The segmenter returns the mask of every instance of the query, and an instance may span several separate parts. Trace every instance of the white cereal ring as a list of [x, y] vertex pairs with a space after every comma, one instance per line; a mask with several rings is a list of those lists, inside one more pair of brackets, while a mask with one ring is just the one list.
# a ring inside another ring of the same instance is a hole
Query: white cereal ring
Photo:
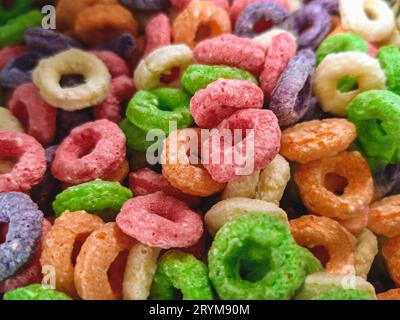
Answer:
[[0, 131], [8, 131], [19, 132], [23, 133], [25, 131], [24, 130], [21, 124], [17, 118], [7, 109], [3, 107], [0, 107], [0, 120], [1, 118], [0, 125]]
[[339, 0], [339, 12], [340, 10], [341, 23], [344, 29], [347, 29], [359, 35], [370, 42], [378, 42], [383, 41], [390, 36], [395, 26], [395, 22], [393, 13], [389, 6], [383, 0]]
[[[47, 59], [43, 59], [35, 69], [32, 76], [34, 84], [39, 88], [41, 96], [46, 102], [55, 107], [70, 111], [80, 110], [101, 103], [108, 95], [111, 76], [105, 64], [99, 59], [93, 55], [77, 49], [70, 49]], [[60, 84], [60, 80], [63, 75], [69, 75], [76, 74], [82, 75], [85, 79], [84, 83], [74, 87], [62, 88]]]
[[377, 238], [369, 229], [364, 229], [364, 231], [358, 236], [354, 252], [355, 258], [355, 263], [356, 275], [362, 278], [366, 279], [371, 268], [373, 262], [378, 252], [378, 243]]
[[274, 37], [280, 34], [285, 33], [292, 37], [295, 43], [296, 42], [297, 44], [297, 40], [295, 36], [290, 32], [286, 30], [278, 28], [274, 28], [272, 29], [267, 31], [251, 39], [256, 42], [266, 51], [267, 51], [270, 46], [273, 36]]
[[243, 197], [253, 199], [257, 199], [279, 205], [287, 185], [290, 179], [290, 167], [288, 161], [279, 154], [265, 169], [255, 172], [250, 176], [242, 177], [237, 180], [228, 183], [222, 195], [222, 199], [226, 199], [238, 197]]
[[160, 251], [158, 248], [152, 248], [138, 242], [130, 250], [125, 268], [123, 282], [123, 300], [147, 300], [150, 294], [151, 287], [157, 266], [157, 261]]
[[219, 202], [208, 211], [205, 216], [205, 221], [208, 231], [213, 237], [223, 225], [234, 220], [235, 219], [253, 212], [263, 212], [268, 215], [272, 215], [278, 217], [288, 225], [288, 220], [287, 215], [284, 210], [283, 210], [274, 204], [259, 200], [244, 198], [233, 198], [225, 200]]
[[161, 76], [174, 68], [179, 68], [181, 76], [188, 66], [194, 62], [192, 51], [188, 46], [182, 44], [180, 45], [170, 45], [159, 48], [150, 53], [147, 57], [140, 62], [134, 73], [134, 80], [136, 87], [140, 90], [150, 90], [162, 86], [177, 87], [180, 83], [180, 77], [167, 84], [161, 82]]
[[[319, 103], [324, 111], [338, 116], [345, 116], [346, 113], [345, 108], [350, 101], [361, 92], [370, 90], [384, 88], [386, 79], [385, 75], [380, 66], [378, 61], [364, 53], [358, 52], [340, 52], [342, 53], [330, 54], [324, 58], [316, 70], [313, 81], [313, 89]], [[348, 92], [340, 92], [337, 88], [337, 82], [345, 76], [356, 78], [358, 83], [358, 89]]]

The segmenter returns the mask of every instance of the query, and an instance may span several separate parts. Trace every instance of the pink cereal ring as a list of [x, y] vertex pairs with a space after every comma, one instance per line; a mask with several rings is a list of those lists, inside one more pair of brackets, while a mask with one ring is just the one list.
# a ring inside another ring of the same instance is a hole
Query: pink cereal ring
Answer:
[[0, 69], [1, 69], [12, 59], [26, 52], [27, 50], [27, 48], [25, 46], [19, 45], [18, 46], [6, 47], [0, 50]]
[[195, 208], [200, 205], [200, 197], [188, 195], [173, 187], [165, 177], [161, 174], [159, 174], [147, 168], [144, 168], [130, 174], [129, 179], [130, 184], [130, 188], [136, 196], [143, 196], [161, 191], [166, 195], [173, 197], [187, 203], [190, 207]]
[[214, 38], [200, 42], [195, 48], [193, 52], [195, 58], [200, 64], [219, 65], [225, 65], [233, 67], [236, 67], [247, 70], [254, 74], [259, 75], [262, 70], [265, 59], [264, 49], [257, 43], [250, 39], [242, 38], [232, 34], [224, 34]]
[[268, 3], [272, 2], [282, 6], [283, 7], [288, 10], [290, 9], [289, 1], [287, 0], [234, 0], [230, 8], [230, 15], [232, 22], [233, 25], [235, 25], [236, 20], [239, 16], [242, 11], [247, 7], [247, 5], [255, 3]]
[[145, 30], [146, 47], [143, 56], [145, 57], [154, 50], [163, 46], [171, 44], [172, 33], [170, 21], [167, 15], [160, 13], [151, 19], [147, 24]]
[[199, 214], [193, 211], [183, 202], [172, 197], [166, 196], [162, 191], [145, 196], [137, 197], [130, 200], [125, 203], [116, 219], [118, 225], [123, 232], [128, 235], [151, 247], [156, 247], [165, 249], [176, 248], [185, 248], [196, 244], [202, 236], [204, 231], [203, 222]]
[[94, 115], [96, 119], [107, 119], [115, 123], [119, 123], [122, 119], [121, 103], [130, 99], [134, 94], [136, 90], [134, 83], [132, 78], [124, 75], [113, 78], [111, 81], [110, 90], [107, 98], [99, 105], [94, 107]]
[[42, 179], [46, 169], [46, 162], [44, 149], [40, 143], [32, 137], [26, 134], [20, 133], [3, 131], [5, 132], [0, 132], [0, 159], [9, 158], [17, 159], [17, 161], [11, 171], [0, 175], [0, 192], [13, 192], [11, 191], [22, 192], [29, 191], [33, 186], [39, 183]]
[[9, 103], [9, 109], [20, 121], [24, 127], [27, 133], [44, 145], [48, 145], [52, 143], [54, 139], [56, 131], [56, 118], [57, 114], [56, 109], [43, 100], [39, 94], [39, 91], [35, 85], [31, 83], [26, 83], [17, 87], [13, 93]]
[[375, 46], [370, 43], [368, 43], [368, 52], [367, 50], [368, 55], [372, 56], [370, 57], [375, 57], [377, 54], [378, 50]]
[[75, 185], [103, 177], [117, 169], [123, 163], [126, 154], [125, 137], [123, 133], [117, 125], [108, 120], [99, 120], [87, 123], [72, 130], [70, 134], [62, 143], [57, 150], [51, 169], [53, 176], [60, 181]]
[[48, 232], [52, 226], [48, 220], [44, 219], [43, 221], [41, 242], [38, 245], [33, 255], [27, 265], [25, 265], [21, 271], [17, 274], [10, 278], [0, 283], [0, 293], [6, 292], [22, 287], [32, 284], [41, 282], [43, 276], [42, 271], [42, 267], [40, 261], [42, 250], [42, 244]]
[[[171, 0], [171, 6], [177, 11], [181, 11], [193, 0]], [[229, 0], [212, 0], [213, 3], [227, 11], [229, 11], [230, 3], [229, 5]]]
[[110, 51], [91, 51], [91, 53], [101, 60], [107, 67], [112, 77], [113, 78], [124, 75], [126, 76], [130, 76], [131, 74], [129, 67], [123, 59], [116, 54]]
[[286, 33], [282, 33], [273, 37], [266, 57], [264, 65], [263, 70], [260, 76], [260, 85], [267, 99], [269, 99], [281, 75], [286, 68], [289, 62], [296, 54], [297, 46], [295, 39], [290, 34]]
[[243, 80], [233, 80], [219, 79], [209, 85], [204, 89], [197, 92], [192, 99], [190, 105], [190, 111], [197, 125], [202, 128], [214, 128], [225, 119], [241, 109], [263, 109], [264, 95], [261, 89], [256, 85], [251, 82]]
[[[237, 112], [230, 117], [222, 121], [215, 132], [211, 133], [210, 137], [203, 144], [203, 148], [208, 148], [209, 152], [205, 162], [204, 166], [214, 180], [221, 183], [233, 181], [240, 176], [249, 175], [266, 167], [277, 155], [280, 149], [281, 132], [277, 118], [271, 110], [246, 109]], [[224, 146], [226, 139], [221, 139], [226, 136], [227, 131], [231, 131], [231, 138], [230, 145]], [[235, 143], [234, 138], [238, 133], [233, 130], [240, 130], [242, 140], [238, 143]]]

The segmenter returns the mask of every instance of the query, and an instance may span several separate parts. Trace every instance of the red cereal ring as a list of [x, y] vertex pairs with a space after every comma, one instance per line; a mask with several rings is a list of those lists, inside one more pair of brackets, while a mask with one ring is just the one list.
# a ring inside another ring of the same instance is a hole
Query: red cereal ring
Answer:
[[148, 195], [134, 198], [126, 202], [122, 208], [116, 219], [118, 225], [124, 233], [138, 240], [142, 243], [151, 247], [157, 247], [165, 249], [176, 248], [185, 248], [196, 244], [202, 236], [204, 231], [203, 222], [199, 214], [193, 211], [183, 202], [172, 197], [164, 195], [163, 191]]
[[289, 1], [287, 0], [234, 0], [230, 8], [230, 15], [233, 25], [235, 25], [236, 21], [240, 14], [249, 4], [258, 3], [268, 3], [272, 2], [280, 5], [283, 7], [288, 10], [290, 9]]
[[319, 217], [312, 215], [307, 215], [290, 221], [291, 231], [295, 241], [300, 245], [312, 249], [320, 247], [324, 247], [328, 251], [329, 259], [326, 264], [326, 271], [330, 273], [341, 274], [347, 274], [349, 266], [354, 268], [355, 260], [353, 251], [353, 247], [355, 240], [353, 236], [337, 222], [329, 218], [323, 217]]
[[184, 248], [176, 248], [176, 250], [177, 250], [188, 253], [195, 256], [196, 257], [200, 260], [201, 260], [206, 257], [207, 251], [207, 234], [205, 231], [202, 236], [198, 242], [194, 245], [190, 247]]
[[[345, 220], [353, 218], [364, 211], [368, 208], [373, 196], [373, 182], [369, 165], [359, 152], [343, 152], [338, 155], [309, 162], [300, 166], [295, 175], [295, 180], [299, 188], [300, 195], [305, 206], [311, 211], [318, 214], [335, 219], [340, 219]], [[336, 189], [326, 184], [326, 179], [333, 175], [345, 180], [344, 184], [345, 188]]]
[[224, 65], [244, 69], [254, 74], [258, 75], [262, 71], [265, 58], [264, 49], [256, 42], [250, 39], [242, 38], [232, 34], [224, 34], [214, 38], [202, 41], [194, 48], [193, 53], [196, 60], [201, 64], [216, 65]]
[[283, 72], [286, 68], [289, 62], [296, 54], [297, 49], [297, 45], [295, 39], [290, 34], [286, 33], [282, 33], [273, 37], [271, 41], [260, 77], [260, 85], [265, 95], [268, 100], [270, 98], [272, 93], [276, 86], [279, 79]]
[[397, 287], [400, 287], [400, 235], [390, 239], [383, 245], [382, 252], [390, 277]]
[[0, 69], [4, 69], [3, 68], [9, 61], [26, 52], [27, 52], [27, 48], [26, 47], [22, 45], [17, 45], [19, 46], [6, 47], [0, 50]]
[[127, 64], [123, 59], [113, 52], [109, 51], [91, 51], [91, 53], [101, 60], [107, 67], [113, 79], [114, 78], [121, 76], [126, 76], [130, 77], [131, 76], [131, 72], [128, 65]]
[[39, 93], [39, 91], [35, 85], [31, 83], [26, 83], [17, 87], [13, 93], [9, 102], [9, 109], [19, 120], [25, 129], [26, 133], [34, 137], [37, 141], [46, 146], [52, 143], [55, 137], [56, 131], [56, 118], [57, 114], [56, 109], [43, 100]]
[[145, 28], [145, 34], [146, 46], [143, 55], [145, 57], [154, 50], [163, 46], [171, 44], [172, 32], [170, 21], [167, 15], [160, 13], [152, 18], [147, 24]]
[[118, 123], [122, 121], [122, 110], [121, 106], [122, 102], [129, 100], [134, 94], [136, 90], [133, 80], [131, 77], [124, 75], [115, 77], [111, 80], [109, 93], [106, 99], [100, 104], [93, 108], [95, 119], [106, 119], [115, 123]]
[[[268, 110], [248, 109], [237, 111], [237, 112], [230, 117], [222, 121], [218, 126], [216, 131], [211, 133], [209, 138], [203, 143], [203, 147], [208, 148], [209, 152], [206, 157], [204, 166], [214, 180], [221, 183], [229, 182], [234, 180], [240, 176], [249, 175], [268, 166], [275, 158], [279, 152], [280, 148], [281, 131], [278, 123], [278, 119], [272, 111]], [[224, 142], [231, 145], [226, 146], [220, 141], [228, 135], [232, 141]], [[236, 137], [243, 139], [238, 143], [233, 139]], [[238, 132], [241, 132], [240, 138], [238, 136]]]
[[385, 236], [390, 238], [391, 237], [400, 236], [400, 195], [395, 195], [383, 199], [374, 203], [370, 207], [368, 228], [372, 230], [376, 234]]
[[188, 195], [173, 187], [165, 177], [161, 174], [159, 174], [148, 168], [144, 168], [130, 174], [129, 178], [129, 182], [130, 188], [136, 196], [143, 196], [157, 192], [162, 191], [165, 195], [173, 197], [186, 203], [191, 207], [194, 208], [198, 207], [200, 204], [200, 197]]
[[[0, 283], [0, 293], [4, 293], [18, 288], [28, 286], [28, 285], [41, 282], [43, 276], [42, 271], [42, 267], [40, 261], [42, 251], [42, 247], [45, 238], [52, 226], [48, 220], [44, 219], [43, 221], [41, 243], [40, 241], [33, 255], [28, 263], [24, 266], [20, 272], [4, 281]], [[6, 235], [7, 231], [4, 230]]]
[[53, 176], [60, 181], [75, 185], [100, 178], [116, 170], [123, 162], [126, 154], [125, 137], [123, 133], [117, 125], [110, 121], [106, 120], [98, 120], [96, 121], [87, 123], [73, 129], [70, 134], [61, 144], [57, 150], [51, 169]]
[[40, 259], [42, 266], [50, 266], [54, 268], [56, 279], [56, 289], [73, 297], [77, 297], [74, 282], [74, 265], [76, 256], [79, 251], [79, 247], [93, 231], [101, 227], [104, 223], [98, 216], [87, 213], [83, 211], [77, 212], [66, 212], [60, 217], [56, 219], [54, 225], [46, 237], [43, 246], [41, 257]]
[[[170, 2], [172, 7], [177, 11], [180, 11], [184, 9], [192, 0], [171, 0]], [[227, 11], [229, 10], [230, 5], [229, 0], [212, 0], [213, 3], [218, 6], [222, 8]]]
[[126, 259], [128, 254], [128, 250], [133, 246], [134, 240], [122, 233], [116, 223], [107, 223], [90, 234], [84, 243], [77, 258], [74, 274], [74, 283], [79, 296], [84, 300], [117, 300], [122, 298], [122, 281]]
[[8, 173], [0, 174], [0, 193], [5, 192], [18, 191], [23, 192], [28, 191], [35, 185], [39, 183], [42, 179], [46, 170], [46, 162], [44, 149], [41, 144], [37, 142], [34, 138], [26, 134], [14, 132], [6, 132], [0, 132], [0, 159], [8, 158], [17, 159], [16, 163]]
[[187, 194], [195, 196], [206, 197], [222, 191], [225, 187], [225, 185], [214, 181], [207, 170], [197, 164], [192, 164], [187, 154], [188, 148], [193, 141], [197, 138], [200, 149], [203, 138], [201, 135], [201, 130], [198, 128], [191, 128], [181, 130], [171, 133], [164, 143], [162, 158], [163, 175], [173, 187]]
[[264, 97], [262, 90], [258, 86], [251, 82], [243, 80], [234, 80], [220, 79], [210, 84], [204, 89], [198, 91], [191, 100], [190, 106], [190, 110], [196, 124], [202, 128], [214, 128], [224, 120], [232, 115], [237, 111], [241, 109], [263, 109]]

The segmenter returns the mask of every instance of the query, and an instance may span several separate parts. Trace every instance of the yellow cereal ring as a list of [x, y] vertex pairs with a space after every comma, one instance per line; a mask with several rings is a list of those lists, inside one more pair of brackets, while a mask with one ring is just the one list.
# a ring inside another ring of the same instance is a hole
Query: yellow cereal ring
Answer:
[[160, 248], [152, 248], [138, 242], [131, 249], [128, 256], [124, 274], [123, 285], [123, 300], [147, 300], [149, 296], [152, 283], [157, 267], [157, 260], [160, 253]]
[[354, 251], [356, 275], [362, 278], [367, 279], [368, 274], [370, 270], [375, 257], [378, 252], [378, 243], [377, 238], [369, 229], [364, 229], [364, 231], [358, 236]]
[[161, 78], [163, 74], [166, 74], [175, 68], [179, 68], [180, 75], [182, 75], [188, 66], [194, 62], [192, 51], [187, 45], [169, 45], [157, 49], [152, 52], [144, 59], [140, 62], [134, 73], [134, 81], [138, 90], [150, 90], [162, 86], [175, 87], [179, 87], [180, 83], [180, 77], [171, 82], [163, 83]]
[[1, 118], [0, 125], [0, 131], [11, 131], [24, 133], [24, 130], [21, 124], [17, 118], [7, 109], [3, 107], [0, 107], [0, 120]]
[[[83, 109], [101, 103], [108, 95], [111, 76], [105, 64], [99, 59], [93, 55], [77, 49], [70, 49], [70, 50], [62, 52], [50, 58], [41, 60], [39, 64], [33, 72], [32, 78], [35, 85], [39, 88], [41, 97], [52, 106], [69, 111], [73, 111]], [[83, 75], [86, 83], [73, 87], [63, 89], [59, 83], [62, 75], [79, 74]]]
[[[380, 66], [378, 61], [364, 53], [360, 52], [343, 52], [335, 54], [330, 54], [326, 57], [322, 61], [317, 68], [314, 76], [313, 85], [314, 92], [322, 109], [326, 112], [339, 116], [345, 116], [346, 113], [345, 108], [355, 96], [364, 91], [375, 89], [384, 88], [386, 79], [385, 75]], [[340, 92], [337, 88], [337, 82], [345, 76], [349, 76], [357, 79], [358, 85], [358, 89], [348, 92]]]
[[208, 230], [211, 235], [214, 236], [222, 226], [231, 221], [242, 216], [255, 212], [260, 212], [280, 218], [283, 221], [288, 224], [288, 219], [286, 213], [280, 208], [274, 204], [259, 200], [243, 198], [231, 198], [231, 199], [220, 201], [207, 212], [205, 216], [205, 222]]
[[267, 52], [270, 46], [272, 39], [276, 36], [280, 34], [285, 33], [292, 37], [295, 43], [297, 40], [295, 36], [290, 32], [286, 30], [278, 28], [274, 28], [272, 29], [267, 31], [251, 39], [256, 42]]
[[389, 7], [384, 1], [374, 0], [339, 0], [339, 8], [341, 19], [341, 23], [344, 29], [348, 29], [353, 32], [361, 36], [369, 42], [378, 42], [387, 39], [391, 34], [395, 26], [394, 16], [393, 13]]

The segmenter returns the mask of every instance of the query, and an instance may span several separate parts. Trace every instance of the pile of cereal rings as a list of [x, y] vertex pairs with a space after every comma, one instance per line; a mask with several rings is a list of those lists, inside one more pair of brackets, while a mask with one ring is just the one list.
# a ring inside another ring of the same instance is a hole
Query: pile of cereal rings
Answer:
[[73, 0], [45, 1], [22, 0], [0, 5], [0, 156], [0, 299], [8, 300], [400, 300], [400, 17], [400, 2], [393, 0]]

